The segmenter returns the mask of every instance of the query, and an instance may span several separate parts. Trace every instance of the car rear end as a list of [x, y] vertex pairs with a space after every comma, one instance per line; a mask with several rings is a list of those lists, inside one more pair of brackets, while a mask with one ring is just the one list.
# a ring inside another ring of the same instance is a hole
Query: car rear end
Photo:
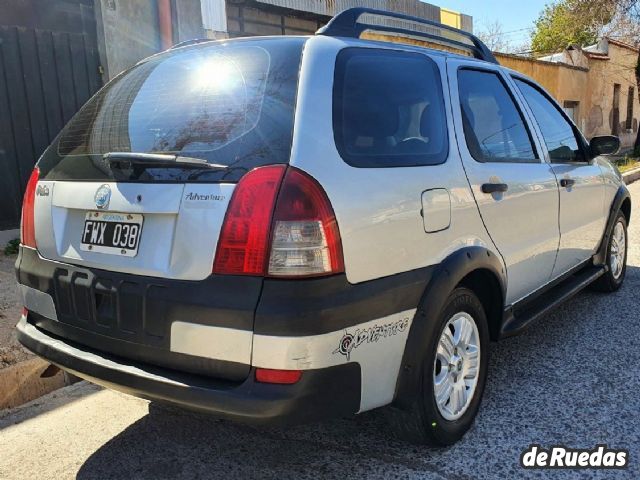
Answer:
[[[80, 376], [100, 384], [146, 398], [175, 403], [242, 420], [290, 422], [358, 412], [360, 405], [360, 370], [357, 362], [313, 362], [313, 357], [331, 357], [336, 346], [332, 340], [312, 343], [299, 334], [293, 342], [286, 328], [292, 321], [337, 308], [327, 299], [349, 286], [345, 276], [339, 229], [328, 197], [317, 181], [302, 170], [289, 166], [299, 73], [305, 38], [283, 37], [206, 43], [172, 50], [147, 59], [109, 83], [77, 113], [37, 163], [26, 190], [22, 222], [22, 244], [16, 268], [25, 309], [18, 326], [20, 341], [35, 353]], [[256, 316], [261, 315], [270, 332], [256, 331]]]

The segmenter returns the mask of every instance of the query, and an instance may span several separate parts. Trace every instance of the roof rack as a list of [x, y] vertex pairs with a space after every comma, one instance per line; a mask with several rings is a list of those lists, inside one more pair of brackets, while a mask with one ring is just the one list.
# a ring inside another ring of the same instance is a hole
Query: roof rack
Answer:
[[[468, 51], [477, 58], [492, 63], [499, 64], [494, 56], [484, 43], [471, 33], [462, 30], [425, 19], [405, 14], [369, 8], [358, 7], [344, 10], [332, 18], [329, 23], [317, 31], [316, 35], [357, 38], [365, 31], [369, 30], [414, 36], [426, 38], [438, 43], [444, 44]], [[358, 19], [365, 14], [413, 22], [429, 26], [437, 30], [432, 33], [425, 31], [410, 29], [381, 24], [359, 23]], [[459, 36], [471, 42], [467, 43], [442, 35], [443, 30]]]

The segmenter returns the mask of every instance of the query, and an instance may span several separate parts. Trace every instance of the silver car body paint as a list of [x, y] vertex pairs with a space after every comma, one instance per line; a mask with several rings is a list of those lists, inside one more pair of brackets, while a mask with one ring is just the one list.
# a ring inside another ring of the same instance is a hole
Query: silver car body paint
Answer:
[[560, 215], [559, 222], [561, 239], [553, 274], [554, 279], [572, 268], [576, 265], [588, 260], [595, 252], [602, 238], [607, 218], [607, 212], [604, 203], [604, 194], [602, 173], [598, 164], [593, 160], [589, 162], [569, 164], [554, 164], [552, 168], [559, 181], [563, 178], [570, 178], [576, 182], [572, 187], [559, 187], [560, 207]]
[[174, 352], [214, 359], [247, 364], [251, 364], [252, 333], [251, 331], [198, 324], [180, 321], [175, 321], [171, 324], [170, 343], [170, 350]]
[[137, 256], [131, 257], [80, 250], [81, 235], [87, 211], [97, 210], [94, 197], [101, 184], [94, 182], [51, 182], [41, 181], [38, 185], [47, 185], [52, 193], [47, 196], [36, 196], [35, 207], [36, 237], [39, 253], [45, 258], [78, 265], [140, 275], [189, 280], [202, 280], [210, 275], [219, 234], [235, 184], [174, 184], [110, 183], [111, 195], [109, 205], [100, 211], [139, 213], [144, 215], [144, 222]]
[[[358, 168], [350, 166], [341, 159], [334, 142], [332, 118], [332, 99], [335, 58], [340, 49], [350, 46], [381, 49], [404, 49], [404, 46], [318, 36], [311, 38], [306, 44], [300, 78], [291, 162], [317, 179], [325, 190], [335, 211], [341, 234], [347, 279], [353, 284], [439, 263], [452, 253], [465, 246], [480, 245], [498, 254], [482, 223], [468, 185], [457, 148], [449, 95], [444, 94], [449, 138], [449, 158], [441, 165], [399, 168]], [[426, 233], [420, 212], [422, 207], [422, 192], [435, 188], [447, 188], [451, 199], [451, 228], [432, 233]], [[418, 48], [405, 47], [406, 49], [427, 55], [435, 61], [440, 71], [442, 84], [446, 91], [447, 80], [444, 55]]]
[[[538, 154], [538, 163], [477, 162], [470, 154], [465, 140], [461, 116], [457, 107], [455, 114], [455, 127], [459, 140], [458, 145], [468, 179], [483, 220], [505, 263], [508, 278], [506, 302], [511, 303], [525, 296], [550, 280], [559, 241], [558, 222], [557, 218], [559, 206], [556, 179], [551, 168], [540, 155], [541, 147], [534, 135], [534, 146]], [[458, 83], [458, 69], [471, 67], [494, 73], [508, 83], [499, 66], [451, 58], [448, 62], [450, 94], [453, 103], [459, 106]], [[481, 186], [486, 183], [506, 183], [509, 189], [504, 193], [486, 194], [481, 191]]]
[[265, 368], [304, 370], [324, 368], [349, 362], [359, 363], [361, 370], [361, 400], [360, 411], [369, 410], [390, 403], [394, 397], [397, 378], [407, 338], [416, 309], [411, 309], [350, 327], [346, 329], [320, 335], [297, 337], [282, 337], [259, 335], [254, 335], [252, 365]]
[[[512, 78], [526, 79], [537, 85], [535, 81], [518, 72], [502, 68], [511, 82], [512, 88], [528, 118], [537, 138], [544, 159], [551, 167], [558, 183], [559, 199], [559, 219], [560, 241], [551, 280], [558, 278], [574, 267], [586, 261], [595, 253], [603, 236], [610, 206], [619, 187], [623, 182], [616, 170], [605, 157], [597, 157], [588, 162], [551, 163], [547, 147], [532, 111], [520, 91], [513, 82]], [[560, 182], [564, 178], [574, 180], [575, 184], [570, 187], [561, 187]], [[609, 188], [603, 188], [609, 176]], [[548, 98], [554, 98], [547, 92]], [[566, 118], [567, 121], [573, 123], [571, 119]], [[539, 90], [545, 89], [538, 85]]]
[[[312, 175], [327, 193], [340, 228], [347, 280], [355, 284], [440, 263], [445, 257], [466, 246], [483, 246], [502, 260], [508, 283], [506, 304], [513, 303], [540, 288], [558, 274], [587, 258], [596, 250], [612, 200], [622, 182], [618, 172], [602, 157], [580, 166], [550, 165], [542, 137], [525, 103], [504, 68], [413, 46], [317, 36], [307, 40], [301, 66], [290, 164]], [[83, 251], [78, 247], [86, 212], [96, 209], [95, 195], [102, 182], [41, 182], [52, 194], [35, 197], [36, 238], [40, 255], [51, 260], [93, 268], [172, 279], [201, 280], [210, 275], [219, 233], [235, 185], [227, 184], [158, 184], [108, 183], [112, 194], [104, 210], [144, 214], [144, 228], [136, 258]], [[351, 47], [406, 50], [429, 56], [438, 66], [444, 91], [449, 147], [448, 160], [440, 165], [397, 168], [354, 168], [342, 160], [333, 140], [332, 99], [335, 60], [340, 49]], [[214, 328], [182, 321], [172, 324], [171, 349], [184, 354], [249, 363], [255, 367], [306, 370], [357, 361], [362, 371], [361, 412], [392, 402], [398, 373], [415, 308], [381, 318], [371, 311], [371, 320], [349, 328], [320, 335], [296, 337], [255, 335], [250, 331]], [[463, 134], [457, 89], [457, 68], [467, 66], [495, 71], [506, 80], [533, 130], [539, 162], [531, 164], [480, 164], [470, 156]], [[26, 305], [42, 315], [55, 319], [47, 294], [36, 295], [22, 287]], [[480, 184], [492, 181], [509, 183], [509, 191], [501, 197], [481, 193]], [[578, 181], [572, 191], [558, 191], [558, 178], [569, 174]], [[35, 329], [24, 323], [22, 329]]]
[[22, 305], [30, 311], [35, 312], [48, 318], [54, 320], [58, 320], [57, 314], [53, 298], [48, 294], [25, 285], [19, 285], [19, 293], [22, 301]]

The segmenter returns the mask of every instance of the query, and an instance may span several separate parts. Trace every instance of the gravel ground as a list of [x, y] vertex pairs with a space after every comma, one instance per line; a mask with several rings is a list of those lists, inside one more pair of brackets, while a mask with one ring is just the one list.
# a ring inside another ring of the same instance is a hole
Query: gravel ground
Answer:
[[16, 259], [16, 255], [6, 256], [0, 249], [0, 369], [1, 369], [32, 357], [32, 355], [19, 344], [16, 339], [14, 327], [20, 316], [21, 308], [15, 279], [14, 266]]
[[[59, 391], [23, 407], [0, 415], [0, 479], [118, 478], [223, 478], [227, 480], [253, 478], [341, 478], [399, 477], [447, 479], [493, 478], [640, 478], [640, 350], [638, 290], [640, 286], [640, 210], [636, 209], [630, 230], [629, 267], [625, 284], [618, 293], [607, 295], [583, 292], [523, 335], [493, 345], [488, 384], [480, 414], [472, 429], [459, 444], [444, 450], [413, 446], [390, 438], [381, 413], [374, 411], [355, 417], [283, 430], [247, 427], [188, 413], [170, 413], [153, 408], [145, 401], [97, 388], [84, 382]], [[626, 470], [525, 471], [519, 467], [519, 454], [533, 442], [548, 446], [561, 444], [575, 448], [592, 448], [599, 443], [630, 450], [630, 464]], [[630, 187], [636, 205], [640, 205], [640, 181]]]

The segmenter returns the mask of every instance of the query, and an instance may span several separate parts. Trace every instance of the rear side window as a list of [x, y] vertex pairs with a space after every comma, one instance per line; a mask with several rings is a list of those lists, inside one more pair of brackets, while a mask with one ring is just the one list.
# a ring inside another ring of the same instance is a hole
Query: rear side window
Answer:
[[[118, 77], [103, 88], [75, 115], [43, 157], [39, 165], [44, 178], [54, 180], [185, 181], [236, 181], [246, 172], [258, 166], [289, 162], [299, 70], [304, 38], [272, 38], [267, 39], [204, 43], [197, 46], [174, 49], [144, 61]], [[114, 172], [103, 159], [104, 154], [117, 152], [174, 155], [199, 159], [228, 168], [182, 170], [178, 167], [155, 168], [137, 168], [121, 179], [122, 172]]]
[[498, 75], [492, 72], [468, 69], [463, 69], [458, 72], [459, 93], [464, 133], [469, 151], [475, 160], [482, 162], [538, 162], [529, 131], [519, 110], [503, 82]]
[[334, 83], [333, 116], [334, 137], [339, 153], [348, 164], [357, 167], [394, 167], [442, 164], [446, 159], [448, 151], [447, 126], [439, 72], [435, 63], [426, 56], [415, 53], [381, 49], [349, 48], [341, 51], [337, 58]]
[[575, 132], [573, 127], [554, 104], [538, 89], [527, 82], [514, 78], [516, 84], [522, 93], [534, 116], [541, 130], [549, 155], [551, 162], [557, 163], [583, 161], [583, 156], [576, 138]]

